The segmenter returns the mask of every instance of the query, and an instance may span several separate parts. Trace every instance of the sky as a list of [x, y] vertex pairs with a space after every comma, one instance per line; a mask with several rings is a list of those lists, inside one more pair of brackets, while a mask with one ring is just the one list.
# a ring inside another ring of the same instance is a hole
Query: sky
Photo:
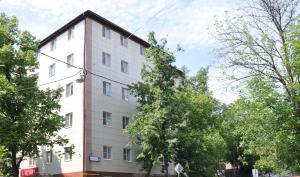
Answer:
[[209, 78], [209, 85], [216, 98], [225, 103], [229, 103], [238, 97], [236, 92], [230, 89], [227, 84], [223, 80], [221, 72], [219, 68], [219, 59], [214, 55], [213, 50], [217, 45], [217, 41], [214, 38], [214, 22], [216, 18], [222, 18], [225, 12], [233, 12], [241, 6], [242, 0], [0, 0], [0, 12], [3, 12], [10, 16], [15, 15], [19, 20], [19, 25], [22, 30], [28, 30], [39, 39], [43, 39], [62, 26], [86, 10], [90, 10], [109, 20], [125, 29], [146, 40], [149, 32], [154, 31], [158, 38], [167, 38], [169, 49], [175, 49], [178, 43], [185, 51], [176, 54], [176, 66], [180, 67], [185, 66], [190, 70], [189, 75], [193, 75], [202, 67], [210, 67]]

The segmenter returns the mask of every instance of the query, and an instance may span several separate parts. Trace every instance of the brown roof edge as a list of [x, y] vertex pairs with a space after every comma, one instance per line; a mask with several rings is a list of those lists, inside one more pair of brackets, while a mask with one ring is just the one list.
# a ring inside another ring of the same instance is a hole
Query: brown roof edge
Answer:
[[41, 41], [40, 40], [39, 48], [40, 48], [45, 45], [49, 42], [55, 38], [59, 35], [66, 31], [71, 27], [75, 25], [84, 19], [88, 17], [116, 31], [127, 37], [132, 40], [144, 46], [144, 47], [148, 47], [150, 46], [149, 43], [133, 34], [115, 24], [111, 22], [97, 14], [89, 10], [86, 11], [75, 18], [68, 23], [63, 26], [53, 33]]

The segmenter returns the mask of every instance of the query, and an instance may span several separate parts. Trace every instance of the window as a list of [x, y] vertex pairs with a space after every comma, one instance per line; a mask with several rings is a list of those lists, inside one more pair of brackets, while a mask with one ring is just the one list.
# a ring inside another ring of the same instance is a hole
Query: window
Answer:
[[50, 44], [50, 50], [52, 51], [56, 49], [56, 39], [53, 39]]
[[65, 147], [64, 150], [64, 159], [65, 161], [69, 161], [72, 160], [72, 148], [70, 147]]
[[73, 66], [74, 60], [74, 54], [73, 53], [67, 56], [67, 68], [71, 67], [72, 64]]
[[103, 82], [103, 94], [109, 96], [111, 96], [111, 83], [104, 81]]
[[107, 160], [111, 160], [112, 158], [112, 147], [110, 146], [103, 146], [103, 158]]
[[55, 64], [53, 64], [49, 66], [49, 78], [54, 76], [55, 74]]
[[74, 27], [71, 27], [68, 31], [68, 40], [72, 40], [70, 39], [74, 38]]
[[126, 88], [122, 88], [122, 99], [126, 101], [129, 101], [129, 90]]
[[69, 97], [73, 95], [73, 82], [72, 82], [66, 85], [66, 97]]
[[104, 26], [102, 28], [102, 36], [108, 39], [112, 38], [111, 37], [111, 33], [109, 28]]
[[123, 160], [130, 161], [131, 161], [131, 149], [125, 148], [123, 150]]
[[107, 112], [103, 112], [103, 125], [106, 126], [111, 127], [112, 125], [111, 113]]
[[72, 127], [73, 119], [73, 114], [71, 113], [69, 113], [65, 115], [65, 127], [68, 128]]
[[142, 55], [142, 57], [145, 53], [145, 48], [144, 47], [140, 45], [140, 55]]
[[123, 129], [125, 129], [129, 123], [129, 117], [124, 116], [122, 117]]
[[46, 151], [46, 163], [52, 163], [52, 150], [48, 151]]
[[102, 64], [107, 66], [111, 66], [111, 55], [107, 53], [103, 52], [102, 55]]
[[30, 157], [29, 160], [29, 166], [35, 166], [36, 164], [36, 159], [32, 157]]
[[121, 35], [120, 38], [120, 44], [125, 47], [128, 47], [128, 39], [126, 37]]
[[121, 72], [126, 73], [128, 73], [128, 62], [122, 60], [121, 63]]

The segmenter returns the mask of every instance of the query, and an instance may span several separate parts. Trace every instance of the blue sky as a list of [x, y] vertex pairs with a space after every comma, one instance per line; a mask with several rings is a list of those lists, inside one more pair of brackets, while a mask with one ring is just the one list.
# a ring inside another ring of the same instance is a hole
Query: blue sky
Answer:
[[168, 40], [168, 46], [174, 49], [178, 43], [184, 50], [184, 52], [178, 53], [176, 65], [181, 68], [184, 64], [189, 69], [191, 75], [195, 74], [199, 68], [211, 66], [210, 77], [210, 85], [212, 90], [217, 98], [224, 102], [230, 102], [233, 98], [232, 93], [227, 93], [227, 90], [220, 91], [220, 82], [217, 78], [218, 69], [215, 69], [218, 64], [218, 59], [214, 56], [212, 51], [216, 44], [213, 35], [215, 18], [221, 18], [225, 11], [235, 11], [241, 4], [241, 0], [144, 0], [63, 0], [0, 0], [0, 11], [5, 13], [10, 16], [14, 15], [18, 17], [21, 29], [28, 30], [40, 39], [44, 38], [66, 23], [86, 10], [91, 10], [98, 14], [146, 40], [147, 35], [151, 30], [156, 33], [158, 38], [166, 37]]

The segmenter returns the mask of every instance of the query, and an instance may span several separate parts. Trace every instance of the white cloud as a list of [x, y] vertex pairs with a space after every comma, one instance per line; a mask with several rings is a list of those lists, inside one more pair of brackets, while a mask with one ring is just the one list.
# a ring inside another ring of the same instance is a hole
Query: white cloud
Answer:
[[[167, 37], [171, 49], [179, 43], [185, 50], [201, 48], [215, 45], [211, 33], [214, 24], [215, 16], [221, 16], [226, 11], [234, 11], [240, 4], [242, 0], [188, 0], [184, 1], [180, 0], [157, 0], [153, 1], [147, 0], [79, 0], [0, 0], [0, 7], [4, 12], [9, 11], [11, 15], [16, 15], [20, 20], [20, 24], [21, 28], [29, 30], [41, 40], [63, 25], [85, 11], [89, 9], [120, 26], [132, 32], [145, 39], [147, 34], [151, 31], [155, 31], [158, 37]], [[216, 97], [222, 101], [228, 103], [237, 98], [237, 94], [226, 87], [227, 83], [221, 80], [222, 73], [217, 69], [210, 70], [210, 79], [209, 84]]]
[[[44, 20], [44, 24], [40, 24], [41, 27], [46, 26], [54, 26], [57, 28], [86, 10], [89, 9], [127, 29], [133, 32], [138, 28], [142, 26], [140, 30], [135, 33], [145, 38], [149, 31], [155, 30], [161, 38], [168, 35], [169, 42], [175, 44], [180, 43], [186, 48], [196, 47], [200, 45], [205, 45], [213, 42], [211, 35], [209, 33], [209, 29], [213, 27], [214, 16], [219, 15], [226, 10], [232, 10], [238, 5], [236, 0], [196, 0], [192, 1], [170, 0], [147, 1], [131, 0], [126, 1], [116, 0], [102, 0], [98, 1], [92, 0], [54, 0], [13, 0], [2, 0], [0, 5], [14, 9], [19, 9], [35, 15], [36, 19], [31, 19], [33, 23], [42, 19]], [[45, 37], [45, 34], [40, 34], [41, 32], [36, 29], [31, 29], [31, 31], [40, 37]], [[164, 9], [155, 17], [152, 16], [162, 9]], [[51, 27], [47, 34], [51, 33], [53, 29]], [[24, 14], [14, 14], [21, 17]]]

